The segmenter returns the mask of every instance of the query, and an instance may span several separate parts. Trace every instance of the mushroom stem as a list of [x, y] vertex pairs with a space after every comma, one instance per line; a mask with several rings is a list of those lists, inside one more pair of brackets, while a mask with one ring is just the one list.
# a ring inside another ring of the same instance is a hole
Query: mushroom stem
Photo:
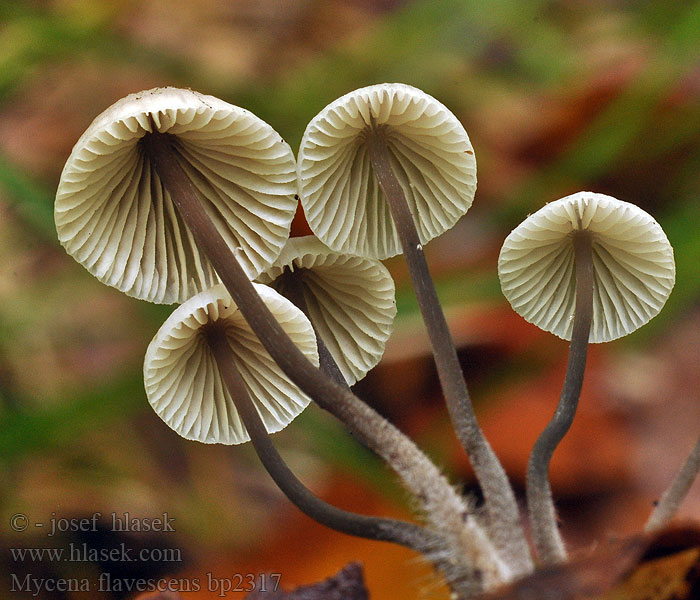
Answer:
[[697, 442], [670, 486], [663, 495], [650, 517], [645, 526], [645, 532], [651, 532], [656, 531], [662, 528], [673, 516], [682, 502], [700, 471], [700, 438]]
[[563, 541], [559, 532], [549, 479], [549, 467], [554, 450], [568, 431], [575, 416], [584, 376], [593, 309], [593, 276], [592, 239], [589, 233], [578, 231], [573, 236], [576, 288], [574, 319], [566, 375], [558, 406], [553, 417], [535, 444], [528, 463], [527, 498], [535, 545], [539, 559], [546, 564], [564, 561], [567, 556]]
[[337, 508], [316, 497], [290, 470], [274, 446], [262, 420], [251, 399], [236, 364], [235, 356], [229, 344], [225, 329], [213, 323], [203, 328], [205, 339], [214, 356], [220, 373], [245, 426], [260, 460], [274, 481], [292, 503], [308, 516], [323, 525], [346, 534], [381, 541], [393, 542], [425, 554], [436, 546], [436, 537], [434, 533], [411, 523], [396, 520], [360, 515]]
[[485, 585], [495, 585], [512, 577], [511, 571], [501, 558], [481, 527], [470, 513], [466, 502], [452, 487], [440, 471], [414, 443], [348, 390], [327, 377], [308, 360], [287, 335], [261, 299], [199, 200], [193, 186], [177, 159], [177, 151], [166, 134], [152, 133], [144, 137], [144, 146], [159, 177], [196, 242], [209, 259], [232, 298], [263, 345], [285, 374], [322, 408], [332, 413], [395, 471], [411, 494], [417, 499], [429, 522], [444, 539], [444, 560], [453, 562], [447, 578], [449, 582], [462, 581], [473, 582], [478, 571]]
[[281, 277], [283, 278], [280, 292], [305, 314], [312, 326], [316, 335], [317, 344], [319, 356], [319, 367], [323, 373], [340, 385], [349, 389], [349, 387], [340, 369], [322, 338], [312, 318], [307, 305], [299, 273], [286, 269]]
[[533, 570], [530, 550], [524, 535], [516, 499], [505, 472], [478, 424], [450, 332], [429, 271], [415, 223], [403, 191], [392, 169], [389, 150], [384, 132], [373, 123], [368, 135], [369, 155], [373, 170], [386, 199], [398, 233], [415, 292], [431, 343], [441, 385], [454, 428], [473, 466], [484, 496], [490, 535], [500, 552], [517, 575], [525, 575]]

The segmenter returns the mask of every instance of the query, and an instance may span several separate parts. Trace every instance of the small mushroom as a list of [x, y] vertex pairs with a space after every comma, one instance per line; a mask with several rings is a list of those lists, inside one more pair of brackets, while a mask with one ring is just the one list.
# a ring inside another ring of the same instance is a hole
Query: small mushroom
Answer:
[[402, 245], [386, 197], [375, 177], [371, 154], [373, 141], [379, 137], [388, 148], [388, 159], [413, 217], [421, 245], [450, 229], [471, 206], [476, 186], [476, 164], [472, 145], [462, 125], [448, 109], [434, 98], [416, 88], [403, 84], [379, 84], [355, 90], [332, 102], [308, 124], [299, 149], [298, 162], [300, 197], [310, 228], [327, 246], [339, 252], [383, 259], [402, 252]]
[[[264, 348], [223, 286], [219, 284], [194, 296], [178, 307], [164, 323], [148, 347], [144, 364], [144, 378], [147, 397], [157, 414], [173, 429], [184, 438], [207, 443], [238, 444], [248, 441], [249, 437], [229, 393], [223, 384], [213, 355], [206, 342], [206, 331], [213, 326], [224, 329], [242, 378], [253, 399], [268, 432], [276, 432], [287, 426], [311, 401], [283, 373]], [[318, 364], [315, 336], [308, 320], [292, 303], [267, 286], [255, 284], [256, 291], [293, 341], [311, 362]]]
[[335, 251], [381, 259], [403, 252], [431, 343], [442, 388], [454, 428], [472, 463], [484, 495], [492, 535], [498, 549], [517, 576], [529, 573], [533, 567], [513, 491], [502, 467], [478, 425], [454, 345], [423, 252], [423, 244], [452, 227], [470, 209], [476, 188], [476, 163], [469, 137], [458, 119], [440, 102], [420, 90], [404, 84], [378, 84], [350, 92], [328, 105], [307, 125], [298, 154], [299, 195], [309, 226], [321, 241]]
[[610, 341], [628, 334], [645, 324], [661, 310], [673, 287], [675, 279], [673, 251], [663, 230], [650, 215], [635, 205], [598, 193], [580, 192], [548, 204], [525, 220], [506, 238], [499, 257], [498, 270], [503, 292], [515, 311], [531, 323], [569, 341], [572, 335], [575, 298], [574, 240], [577, 235], [587, 235], [592, 245], [593, 275], [593, 311], [589, 342], [594, 343]]
[[530, 216], [508, 235], [499, 256], [498, 269], [504, 295], [519, 314], [539, 327], [571, 341], [566, 376], [556, 413], [534, 445], [528, 466], [527, 497], [535, 545], [543, 563], [556, 563], [566, 559], [566, 550], [558, 529], [548, 473], [553, 452], [572, 424], [577, 407], [584, 376], [588, 343], [608, 341], [634, 331], [658, 313], [671, 291], [675, 278], [673, 251], [662, 229], [651, 216], [636, 206], [602, 194], [580, 192], [551, 203]]
[[376, 260], [342, 254], [332, 251], [312, 235], [290, 239], [273, 265], [264, 271], [256, 280], [272, 286], [302, 309], [311, 322], [317, 334], [324, 341], [318, 345], [322, 369], [324, 365], [324, 351], [327, 350], [347, 385], [354, 384], [379, 362], [391, 332], [396, 310], [394, 282], [385, 266]]
[[[310, 402], [270, 358], [223, 286], [217, 285], [194, 296], [177, 308], [165, 322], [149, 346], [144, 363], [144, 379], [148, 399], [161, 418], [182, 437], [207, 443], [237, 444], [251, 440], [262, 463], [277, 485], [298, 508], [320, 523], [347, 534], [382, 541], [390, 541], [423, 552], [430, 552], [442, 540], [431, 531], [407, 522], [352, 513], [333, 506], [316, 497], [291, 471], [273, 445], [268, 434], [281, 430]], [[293, 341], [312, 362], [318, 363], [314, 333], [306, 317], [286, 299], [269, 287], [256, 283], [256, 290]]]
[[140, 92], [124, 97], [97, 117], [77, 142], [63, 170], [55, 201], [55, 219], [59, 240], [70, 254], [103, 282], [135, 297], [159, 303], [179, 303], [219, 281], [212, 264], [197, 246], [190, 230], [184, 225], [156, 163], [155, 148], [174, 155], [209, 217], [250, 278], [258, 274], [276, 258], [287, 239], [296, 204], [295, 160], [291, 149], [270, 126], [248, 111], [195, 91], [168, 87]]

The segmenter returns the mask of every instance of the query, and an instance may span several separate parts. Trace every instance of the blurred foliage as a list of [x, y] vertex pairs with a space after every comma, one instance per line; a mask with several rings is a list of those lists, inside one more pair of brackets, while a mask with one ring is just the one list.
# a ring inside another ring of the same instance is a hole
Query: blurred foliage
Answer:
[[[34, 303], [51, 302], [51, 308], [61, 299], [45, 292], [59, 277], [80, 289], [100, 290], [58, 247], [53, 226], [53, 193], [61, 165], [80, 131], [103, 108], [120, 96], [109, 97], [128, 85], [129, 91], [167, 83], [195, 88], [246, 107], [273, 125], [295, 147], [308, 120], [329, 102], [347, 91], [382, 81], [408, 82], [437, 97], [459, 116], [473, 139], [479, 161], [480, 190], [471, 212], [452, 233], [428, 246], [440, 294], [452, 316], [471, 305], [501, 306], [503, 304], [494, 264], [504, 235], [543, 203], [584, 188], [604, 192], [641, 205], [661, 222], [676, 252], [677, 286], [659, 318], [629, 338], [631, 347], [646, 345], [699, 303], [700, 279], [700, 1], [634, 2], [418, 0], [412, 2], [312, 1], [296, 2], [193, 3], [182, 16], [165, 2], [0, 2], [0, 201], [11, 209], [2, 227], [12, 228], [14, 241], [0, 248], [6, 261], [19, 245], [37, 256], [27, 279], [11, 279], [18, 267], [6, 264], [1, 273], [0, 300], [11, 293], [29, 312]], [[121, 343], [130, 340], [140, 348], [172, 309], [117, 297], [118, 293], [105, 289], [106, 319], [115, 319], [123, 334], [86, 334], [80, 348], [87, 356], [106, 335], [116, 348], [113, 366], [81, 382], [78, 376], [31, 398], [33, 390], [17, 382], [13, 358], [20, 346], [29, 356], [42, 342], [19, 342], [17, 315], [0, 308], [0, 470], [7, 482], [15, 466], [36, 456], [67, 453], [77, 438], [120, 422], [128, 429], [133, 420], [148, 411], [141, 384], [140, 357]], [[377, 488], [386, 488], [385, 469], [320, 413], [306, 414], [297, 422], [306, 437], [302, 456], [330, 455]], [[412, 327], [418, 310], [399, 261], [391, 261], [398, 283], [398, 329]], [[234, 66], [233, 40], [242, 48], [250, 42], [249, 68]], [[33, 323], [27, 338], [55, 331], [51, 318]], [[282, 432], [281, 446], [290, 449], [298, 441], [298, 434]], [[52, 346], [56, 372], [62, 373], [62, 345]], [[495, 371], [494, 387], [514, 376], [507, 368]], [[207, 495], [190, 479], [187, 493], [202, 500]], [[74, 99], [73, 122], [60, 121]], [[95, 89], [95, 71], [104, 77], [106, 89]], [[25, 119], [35, 117], [40, 122], [27, 132]], [[522, 366], [525, 353], [507, 358]], [[179, 47], [171, 38], [188, 32]], [[116, 451], [129, 451], [129, 440]], [[445, 447], [432, 447], [442, 458]]]

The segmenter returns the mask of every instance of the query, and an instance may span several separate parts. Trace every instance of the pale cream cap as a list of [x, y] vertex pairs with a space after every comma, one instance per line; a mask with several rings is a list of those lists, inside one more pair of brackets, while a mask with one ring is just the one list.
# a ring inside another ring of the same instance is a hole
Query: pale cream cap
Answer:
[[291, 148], [268, 124], [246, 110], [188, 89], [159, 88], [125, 96], [96, 118], [76, 144], [62, 172], [55, 203], [55, 219], [59, 240], [71, 255], [101, 281], [132, 296], [157, 303], [178, 303], [218, 282], [215, 271], [193, 240], [138, 141], [152, 130], [173, 135], [181, 163], [197, 191], [205, 209], [251, 279], [276, 258], [287, 239], [297, 203], [295, 161]]
[[577, 230], [589, 231], [592, 236], [594, 273], [593, 316], [589, 342], [606, 342], [631, 333], [646, 323], [660, 311], [672, 290], [675, 280], [675, 266], [672, 247], [660, 226], [650, 215], [635, 205], [599, 193], [580, 192], [548, 204], [528, 218], [508, 235], [499, 256], [498, 269], [502, 290], [516, 312], [535, 325], [564, 339], [571, 340], [575, 300], [575, 279], [572, 234]]
[[312, 235], [290, 239], [275, 263], [258, 277], [258, 281], [280, 288], [282, 274], [285, 268], [294, 271], [299, 280], [312, 323], [340, 369], [348, 385], [354, 384], [379, 362], [384, 352], [386, 342], [390, 336], [396, 311], [394, 282], [385, 266], [376, 260], [346, 255], [331, 250]]
[[324, 108], [307, 126], [298, 155], [298, 168], [300, 196], [307, 220], [313, 232], [330, 248], [339, 252], [382, 259], [401, 253], [401, 245], [387, 204], [372, 169], [365, 137], [373, 117], [377, 126], [385, 128], [392, 165], [414, 218], [421, 242], [425, 243], [451, 228], [472, 204], [476, 186], [476, 163], [472, 146], [464, 127], [444, 105], [420, 90], [404, 84], [378, 84], [350, 92]]
[[[200, 329], [204, 326], [217, 320], [224, 327], [241, 376], [269, 433], [284, 429], [311, 401], [281, 370], [262, 345], [223, 286], [219, 284], [192, 297], [174, 311], [161, 327], [147, 349], [144, 364], [144, 379], [147, 398], [162, 420], [184, 438], [207, 443], [238, 444], [248, 441], [249, 437], [220, 374], [215, 358]], [[314, 365], [318, 365], [316, 339], [310, 323], [299, 309], [271, 288], [260, 284], [254, 284], [257, 292], [291, 339]]]

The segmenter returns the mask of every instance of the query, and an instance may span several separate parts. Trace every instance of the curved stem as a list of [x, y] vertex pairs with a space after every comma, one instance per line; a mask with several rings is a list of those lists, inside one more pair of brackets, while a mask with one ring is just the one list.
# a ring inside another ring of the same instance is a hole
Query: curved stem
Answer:
[[381, 541], [390, 541], [410, 548], [423, 553], [429, 552], [436, 544], [435, 535], [422, 527], [406, 522], [396, 520], [365, 516], [342, 510], [323, 501], [310, 492], [291, 471], [273, 445], [265, 426], [251, 399], [236, 365], [235, 356], [230, 346], [225, 329], [213, 323], [205, 329], [204, 336], [214, 356], [220, 373], [248, 432], [255, 450], [264, 466], [277, 485], [292, 502], [309, 517], [330, 528], [351, 535]]
[[350, 389], [340, 369], [322, 338], [310, 314], [304, 295], [303, 285], [300, 280], [300, 276], [298, 271], [293, 272], [287, 269], [284, 272], [280, 277], [282, 278], [281, 293], [286, 297], [298, 308], [302, 311], [309, 320], [314, 330], [316, 337], [319, 356], [319, 369], [341, 386]]
[[670, 486], [663, 495], [650, 517], [645, 526], [645, 531], [650, 532], [656, 531], [660, 529], [671, 519], [678, 509], [700, 471], [700, 438], [697, 442]]
[[494, 585], [508, 579], [511, 574], [480, 526], [470, 513], [464, 499], [457, 494], [437, 468], [413, 442], [349, 391], [321, 373], [303, 354], [286, 334], [257, 293], [201, 203], [190, 181], [177, 159], [177, 149], [167, 134], [152, 133], [144, 137], [144, 146], [163, 184], [198, 245], [206, 255], [248, 323], [266, 349], [285, 374], [320, 406], [341, 420], [357, 436], [395, 471], [411, 494], [418, 500], [430, 523], [445, 539], [447, 559], [453, 564], [452, 571], [445, 573], [449, 582], [464, 581], [467, 586], [480, 577], [485, 585]]
[[472, 464], [483, 493], [491, 537], [499, 550], [518, 576], [533, 571], [530, 550], [524, 535], [516, 499], [505, 472], [478, 424], [450, 332], [429, 271], [417, 230], [403, 191], [392, 168], [385, 133], [373, 123], [368, 135], [369, 155], [374, 172], [385, 196], [398, 233], [415, 292], [431, 343], [440, 381], [453, 427]]
[[536, 442], [528, 462], [527, 499], [535, 544], [539, 558], [545, 564], [560, 562], [567, 558], [565, 547], [557, 526], [555, 510], [549, 480], [549, 466], [553, 452], [569, 429], [575, 416], [584, 376], [592, 316], [593, 280], [592, 241], [590, 235], [584, 232], [576, 232], [573, 236], [576, 286], [575, 313], [566, 374], [561, 396], [554, 416]]

